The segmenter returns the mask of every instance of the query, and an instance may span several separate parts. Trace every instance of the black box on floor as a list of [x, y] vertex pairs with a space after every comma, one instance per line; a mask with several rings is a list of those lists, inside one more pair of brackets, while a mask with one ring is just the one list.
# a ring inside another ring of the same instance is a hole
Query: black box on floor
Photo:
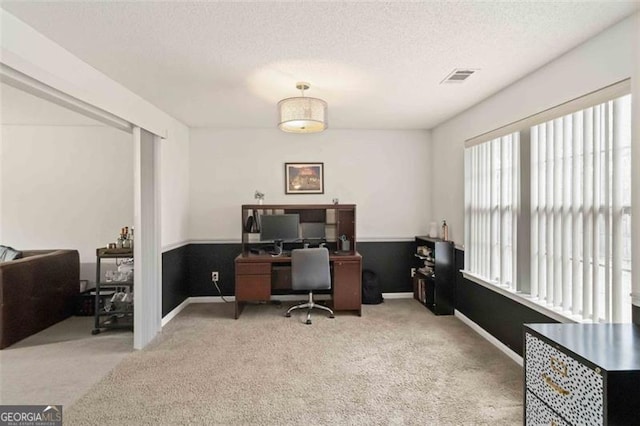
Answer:
[[[95, 303], [96, 289], [89, 289], [79, 294], [77, 298], [75, 316], [91, 316], [95, 315]], [[113, 296], [114, 292], [113, 290], [101, 290], [99, 299], [99, 307], [101, 310], [104, 306], [106, 301]]]

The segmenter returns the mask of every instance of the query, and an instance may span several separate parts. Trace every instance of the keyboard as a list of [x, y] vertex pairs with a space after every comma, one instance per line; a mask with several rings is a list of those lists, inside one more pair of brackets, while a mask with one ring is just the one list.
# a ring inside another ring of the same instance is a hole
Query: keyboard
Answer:
[[273, 256], [278, 256], [278, 255], [282, 257], [290, 257], [291, 255], [291, 251], [283, 250], [281, 254], [277, 254], [279, 253], [275, 251], [269, 251], [268, 253]]

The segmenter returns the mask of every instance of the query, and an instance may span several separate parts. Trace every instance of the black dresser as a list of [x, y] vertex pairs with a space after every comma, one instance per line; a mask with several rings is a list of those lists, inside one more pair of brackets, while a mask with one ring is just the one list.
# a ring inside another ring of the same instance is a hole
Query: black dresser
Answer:
[[632, 324], [526, 324], [524, 328], [524, 345], [525, 399], [524, 417], [526, 425], [631, 425], [640, 424], [640, 327]]

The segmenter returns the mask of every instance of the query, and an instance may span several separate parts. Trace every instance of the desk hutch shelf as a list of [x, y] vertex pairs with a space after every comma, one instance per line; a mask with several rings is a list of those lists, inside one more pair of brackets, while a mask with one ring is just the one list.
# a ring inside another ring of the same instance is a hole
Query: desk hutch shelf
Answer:
[[255, 204], [251, 205], [242, 205], [241, 218], [242, 252], [247, 253], [251, 248], [265, 243], [260, 241], [259, 224], [260, 220], [255, 218], [270, 214], [299, 214], [302, 227], [306, 223], [325, 223], [325, 236], [329, 250], [338, 251], [340, 247], [338, 241], [341, 236], [345, 236], [350, 241], [350, 252], [355, 253], [356, 249], [356, 206], [352, 204], [319, 204], [313, 205], [309, 204], [295, 205], [269, 204]]

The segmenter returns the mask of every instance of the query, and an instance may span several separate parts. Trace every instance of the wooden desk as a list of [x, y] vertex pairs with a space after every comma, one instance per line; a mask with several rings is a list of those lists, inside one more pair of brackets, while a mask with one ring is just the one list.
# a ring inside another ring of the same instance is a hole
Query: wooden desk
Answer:
[[[237, 256], [235, 260], [235, 319], [239, 317], [245, 302], [254, 301], [266, 301], [270, 300], [275, 267], [290, 265], [291, 257], [285, 256], [275, 257], [259, 254], [245, 253]], [[334, 311], [355, 311], [361, 317], [361, 287], [362, 257], [357, 251], [349, 254], [330, 254], [330, 262], [332, 266], [332, 302]]]

